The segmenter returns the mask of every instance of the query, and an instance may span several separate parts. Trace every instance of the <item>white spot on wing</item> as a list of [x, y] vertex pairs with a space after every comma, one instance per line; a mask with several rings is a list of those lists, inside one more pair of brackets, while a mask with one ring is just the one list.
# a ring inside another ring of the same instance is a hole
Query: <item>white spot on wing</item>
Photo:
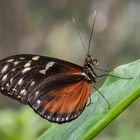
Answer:
[[23, 79], [22, 78], [18, 81], [18, 85], [21, 85], [23, 83]]
[[16, 60], [14, 63], [15, 66], [19, 64], [18, 60], [17, 62]]
[[46, 70], [44, 69], [42, 70], [40, 70], [39, 73], [44, 74], [46, 74]]
[[62, 121], [64, 121], [64, 117], [63, 116]]
[[6, 86], [9, 87], [9, 83], [7, 83]]
[[20, 95], [26, 95], [26, 90], [24, 89], [20, 91]]
[[13, 68], [12, 71], [13, 73], [15, 70], [15, 68]]
[[55, 62], [51, 61], [53, 62], [49, 62], [46, 66], [45, 69], [46, 71], [51, 67], [53, 66]]
[[8, 92], [9, 95], [12, 95], [12, 93]]
[[5, 62], [13, 62], [14, 60], [15, 59], [10, 59]]
[[57, 116], [56, 121], [59, 121], [60, 118], [58, 117]]
[[28, 68], [24, 68], [22, 71], [22, 74], [26, 73], [26, 72], [31, 70], [31, 68], [30, 67], [26, 67]]
[[32, 81], [31, 84], [32, 87], [35, 83], [35, 81]]
[[11, 90], [16, 91], [18, 90], [14, 88]]
[[24, 65], [25, 69], [26, 67], [30, 67], [31, 65], [31, 63], [29, 62]]
[[34, 56], [33, 55], [32, 60], [37, 60], [41, 57], [39, 56]]
[[1, 87], [1, 90], [4, 90], [4, 87]]
[[38, 96], [39, 92], [40, 91], [36, 91], [35, 94], [35, 96]]
[[39, 100], [37, 100], [37, 104], [40, 104], [42, 102]]
[[21, 95], [18, 95], [17, 98], [21, 98]]
[[13, 81], [13, 78], [11, 78], [10, 81], [11, 85]]
[[6, 80], [7, 76], [7, 74], [3, 76], [2, 81]]
[[8, 65], [5, 65], [2, 70], [1, 72], [3, 73], [6, 72], [6, 71], [8, 67]]
[[26, 59], [23, 57], [18, 58], [21, 60], [22, 60]]
[[69, 119], [69, 117], [66, 117], [66, 121], [70, 120]]
[[40, 70], [39, 72], [42, 74], [46, 74], [47, 70], [54, 65], [55, 62], [52, 61], [52, 62], [47, 63], [45, 69]]

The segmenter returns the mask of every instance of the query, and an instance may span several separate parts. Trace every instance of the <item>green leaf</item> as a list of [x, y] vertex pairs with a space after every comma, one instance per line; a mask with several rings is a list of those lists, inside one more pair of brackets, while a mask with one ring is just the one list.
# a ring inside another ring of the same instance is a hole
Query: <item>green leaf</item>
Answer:
[[126, 108], [135, 100], [140, 96], [140, 60], [138, 60], [134, 62], [129, 64], [123, 65], [115, 69], [110, 74], [122, 77], [133, 77], [133, 79], [121, 79], [113, 77], [108, 77], [103, 85], [100, 89], [100, 90], [104, 95], [110, 103], [111, 107], [112, 108], [108, 109], [108, 105], [102, 96], [98, 93], [97, 92], [92, 94], [91, 99], [91, 105], [87, 106], [83, 113], [80, 116], [80, 117], [68, 123], [60, 125], [56, 124], [46, 131], [38, 140], [63, 140], [61, 139], [68, 140], [90, 140], [93, 138], [105, 127], [114, 119]]
[[[35, 140], [36, 137], [46, 129], [51, 126], [49, 124], [48, 122], [42, 119], [37, 115], [33, 112], [33, 110], [26, 106], [27, 107], [24, 107], [19, 110], [6, 109], [0, 110], [0, 139], [3, 140]], [[32, 127], [33, 129], [30, 128]]]

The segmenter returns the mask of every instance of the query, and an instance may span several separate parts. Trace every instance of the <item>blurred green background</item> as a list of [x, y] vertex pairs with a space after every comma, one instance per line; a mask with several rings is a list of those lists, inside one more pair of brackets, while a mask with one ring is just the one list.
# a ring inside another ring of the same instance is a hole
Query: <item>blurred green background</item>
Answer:
[[[140, 12], [140, 0], [65, 0], [11, 0], [13, 1], [5, 0], [0, 0], [0, 57], [1, 59], [10, 55], [22, 53], [27, 53], [38, 54], [55, 57], [76, 63], [82, 65], [84, 60], [85, 54], [83, 49], [77, 32], [72, 22], [72, 17], [75, 17], [77, 23], [81, 33], [85, 46], [87, 46], [91, 29], [93, 19], [92, 14], [95, 9], [97, 10], [97, 16], [92, 43], [91, 52], [94, 57], [98, 59], [100, 63], [99, 67], [109, 70], [113, 69], [119, 65], [131, 62], [139, 58], [140, 52], [140, 20], [139, 16]], [[33, 110], [28, 107], [21, 105], [17, 102], [2, 95], [0, 95], [0, 140], [34, 140], [50, 127], [52, 126], [52, 124], [36, 115]], [[140, 101], [138, 100], [134, 103], [96, 137], [95, 140], [139, 140], [140, 136], [140, 123], [139, 119], [140, 115]], [[101, 85], [103, 81], [99, 81], [99, 86]]]

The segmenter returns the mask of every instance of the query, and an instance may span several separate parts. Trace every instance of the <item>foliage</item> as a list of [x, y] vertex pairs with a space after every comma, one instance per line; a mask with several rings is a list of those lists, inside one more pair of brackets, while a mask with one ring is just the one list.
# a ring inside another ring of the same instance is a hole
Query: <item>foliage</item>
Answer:
[[10, 110], [6, 110], [0, 111], [0, 120], [1, 118], [0, 125], [0, 139], [3, 140], [35, 140], [36, 137], [46, 129], [51, 126], [49, 123], [44, 120], [43, 120], [32, 111], [31, 109], [25, 107], [18, 111]]
[[139, 97], [140, 93], [140, 70], [139, 72], [140, 66], [140, 60], [139, 60], [132, 63], [125, 65], [123, 65], [115, 69], [111, 74], [114, 75], [124, 77], [133, 77], [133, 79], [121, 79], [113, 77], [108, 77], [104, 84], [101, 88], [100, 90], [108, 100], [111, 106], [110, 110], [108, 109], [108, 105], [105, 101], [97, 92], [92, 95], [92, 104], [86, 108], [82, 115], [77, 119], [69, 123], [61, 125], [55, 125], [45, 132], [38, 140], [59, 140], [63, 139], [68, 140], [80, 140], [78, 139], [85, 140], [90, 140], [94, 137], [105, 127], [115, 118], [126, 108], [135, 100]]

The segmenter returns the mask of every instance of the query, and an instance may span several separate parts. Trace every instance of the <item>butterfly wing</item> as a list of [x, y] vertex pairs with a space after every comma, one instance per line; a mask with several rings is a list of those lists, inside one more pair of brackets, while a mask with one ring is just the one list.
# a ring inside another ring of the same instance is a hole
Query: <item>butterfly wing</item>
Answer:
[[0, 61], [0, 89], [1, 93], [19, 101], [25, 104], [29, 103], [28, 102], [28, 96], [32, 90], [33, 89], [43, 81], [44, 81], [44, 79], [50, 78], [51, 80], [51, 76], [54, 75], [64, 73], [69, 73], [69, 74], [81, 71], [82, 67], [76, 65], [65, 61], [53, 58], [36, 55], [32, 55], [28, 54], [27, 55], [23, 54], [24, 55], [16, 55], [8, 57]]
[[[53, 80], [45, 82], [39, 86], [30, 94], [29, 99], [29, 103], [30, 105], [35, 111], [36, 112], [44, 118], [48, 119], [50, 121], [60, 123], [68, 122], [76, 118], [81, 114], [85, 107], [89, 96], [90, 90], [90, 84], [85, 80], [83, 80], [83, 77], [79, 75], [59, 75], [59, 77], [56, 76]], [[47, 92], [46, 90], [47, 88]]]
[[84, 108], [87, 102], [89, 95], [90, 86], [84, 75], [81, 72], [83, 71], [83, 67], [81, 67], [72, 63], [65, 61], [53, 58], [35, 55], [31, 55], [27, 54], [28, 55], [17, 55], [6, 58], [0, 61], [0, 90], [3, 94], [8, 96], [25, 104], [29, 104], [38, 114], [47, 119], [54, 122], [61, 123], [70, 121], [76, 118], [80, 115]]

